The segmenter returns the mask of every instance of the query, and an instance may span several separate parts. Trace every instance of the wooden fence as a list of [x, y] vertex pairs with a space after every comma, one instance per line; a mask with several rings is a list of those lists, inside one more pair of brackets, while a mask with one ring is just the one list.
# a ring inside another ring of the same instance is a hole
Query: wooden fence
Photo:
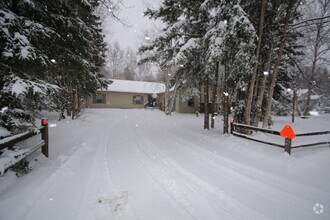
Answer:
[[18, 143], [24, 141], [40, 134], [41, 134], [41, 140], [34, 145], [15, 152], [15, 151], [9, 155], [3, 155], [5, 154], [0, 155], [0, 175], [2, 175], [7, 169], [16, 164], [37, 150], [41, 148], [41, 152], [48, 158], [49, 154], [48, 148], [49, 146], [48, 125], [48, 119], [41, 119], [41, 127], [34, 131], [26, 132], [5, 138], [0, 140], [0, 150], [7, 148], [14, 147]]
[[[329, 141], [325, 141], [306, 144], [294, 146], [292, 146], [292, 139], [288, 138], [284, 138], [284, 144], [279, 144], [267, 141], [261, 140], [256, 139], [246, 134], [249, 130], [253, 131], [257, 131], [265, 133], [268, 133], [276, 136], [280, 136], [280, 132], [268, 129], [260, 128], [248, 125], [231, 122], [230, 125], [230, 133], [233, 135], [247, 139], [261, 143], [262, 143], [282, 148], [289, 154], [291, 154], [291, 149], [306, 147], [308, 147], [318, 145], [328, 144], [330, 148], [330, 139], [329, 137]], [[330, 131], [323, 131], [321, 132], [316, 132], [306, 133], [296, 134], [296, 137], [310, 136], [323, 135], [330, 134]]]

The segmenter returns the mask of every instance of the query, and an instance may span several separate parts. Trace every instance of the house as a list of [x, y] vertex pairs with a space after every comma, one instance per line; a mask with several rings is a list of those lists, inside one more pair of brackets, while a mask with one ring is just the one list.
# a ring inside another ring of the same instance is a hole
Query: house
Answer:
[[[322, 95], [316, 94], [312, 89], [312, 93], [310, 99], [310, 109], [321, 110], [323, 110], [327, 105], [327, 99]], [[297, 91], [298, 101], [298, 106], [300, 110], [304, 110], [308, 95], [308, 89], [300, 89]]]
[[[108, 86], [106, 90], [97, 90], [96, 93], [87, 98], [86, 103], [86, 108], [113, 108], [130, 109], [137, 108], [154, 107], [164, 111], [165, 109], [165, 86], [163, 83], [149, 82], [138, 81], [120, 80], [111, 80], [114, 82]], [[199, 110], [199, 97], [193, 96], [187, 100], [183, 99], [180, 94], [177, 94], [174, 104], [173, 109], [174, 111], [182, 113], [193, 113]], [[170, 96], [174, 92], [170, 91]]]

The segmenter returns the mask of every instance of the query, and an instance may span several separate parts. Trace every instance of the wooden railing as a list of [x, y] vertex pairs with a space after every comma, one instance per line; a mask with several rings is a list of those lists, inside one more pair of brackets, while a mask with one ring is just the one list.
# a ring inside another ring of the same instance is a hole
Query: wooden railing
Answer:
[[26, 132], [8, 137], [0, 140], [0, 150], [13, 147], [18, 143], [24, 141], [40, 134], [42, 139], [32, 146], [16, 151], [14, 151], [8, 155], [4, 153], [0, 155], [0, 175], [2, 175], [7, 169], [16, 164], [37, 150], [41, 148], [41, 152], [47, 157], [49, 156], [49, 149], [48, 151], [49, 146], [48, 123], [48, 119], [41, 119], [41, 127], [34, 131]]
[[[254, 138], [249, 135], [247, 135], [248, 131], [257, 131], [265, 133], [268, 133], [277, 136], [281, 136], [279, 131], [276, 131], [268, 129], [260, 128], [248, 125], [231, 122], [230, 125], [230, 133], [233, 135], [247, 139], [257, 142], [274, 146], [282, 148], [289, 154], [291, 154], [291, 149], [305, 147], [327, 144], [328, 144], [330, 148], [330, 139], [329, 137], [329, 141], [322, 141], [313, 143], [305, 144], [294, 146], [292, 146], [292, 139], [288, 138], [284, 138], [284, 144], [280, 144], [263, 140], [259, 140]], [[321, 132], [315, 132], [296, 134], [296, 137], [323, 135], [330, 134], [330, 131], [323, 131]]]

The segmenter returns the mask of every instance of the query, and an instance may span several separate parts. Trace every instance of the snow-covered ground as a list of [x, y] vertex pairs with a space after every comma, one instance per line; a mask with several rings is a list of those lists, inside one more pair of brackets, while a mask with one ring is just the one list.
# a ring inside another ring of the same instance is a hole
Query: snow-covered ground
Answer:
[[[188, 114], [175, 114], [171, 117], [165, 116], [162, 112], [154, 110], [87, 109], [76, 121], [67, 120], [57, 121], [57, 117], [50, 118], [50, 156], [47, 160], [41, 154], [31, 173], [18, 178], [10, 171], [0, 178], [0, 220], [30, 219], [35, 220], [53, 220], [140, 219], [144, 220], [179, 219], [263, 219], [298, 219], [330, 219], [330, 148], [326, 145], [302, 149], [294, 149], [290, 157], [282, 149], [257, 143], [228, 135], [222, 135], [220, 116], [216, 120], [217, 126], [215, 130], [206, 131], [201, 128], [203, 118]], [[306, 119], [298, 119], [292, 126], [297, 133], [313, 130], [330, 130], [330, 115], [322, 115]], [[290, 121], [289, 117], [275, 118], [275, 128], [279, 130]]]

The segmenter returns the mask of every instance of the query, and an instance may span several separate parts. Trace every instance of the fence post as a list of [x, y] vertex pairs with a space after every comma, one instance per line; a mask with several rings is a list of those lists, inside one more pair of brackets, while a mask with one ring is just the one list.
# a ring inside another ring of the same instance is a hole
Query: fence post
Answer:
[[234, 127], [234, 122], [233, 118], [230, 122], [230, 134], [233, 135]]
[[285, 138], [285, 152], [287, 152], [290, 156], [291, 154], [291, 147], [292, 139], [290, 138]]
[[47, 158], [49, 155], [49, 150], [48, 152], [49, 143], [48, 126], [48, 120], [46, 118], [42, 118], [41, 121], [41, 126], [43, 126], [43, 129], [40, 131], [42, 131], [41, 135], [41, 139], [44, 140], [45, 144], [46, 145], [42, 146], [42, 151], [41, 149], [42, 154], [44, 154]]

